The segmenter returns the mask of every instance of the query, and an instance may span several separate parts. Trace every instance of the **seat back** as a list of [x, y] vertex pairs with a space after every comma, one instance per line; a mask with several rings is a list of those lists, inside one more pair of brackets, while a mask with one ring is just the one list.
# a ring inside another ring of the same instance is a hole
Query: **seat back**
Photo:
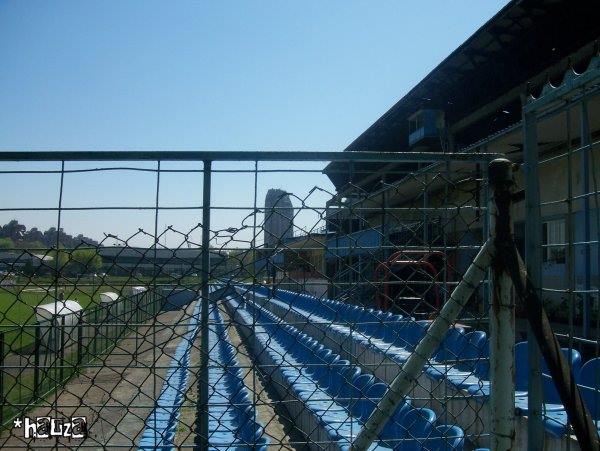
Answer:
[[427, 441], [431, 436], [437, 416], [432, 410], [425, 408], [415, 408], [410, 410], [404, 415], [401, 427], [398, 432], [397, 436], [406, 439], [402, 443], [400, 449], [404, 450], [419, 450], [426, 449]]
[[407, 397], [397, 408], [393, 415], [390, 418], [380, 433], [380, 439], [386, 441], [391, 445], [397, 447], [398, 443], [394, 443], [393, 440], [403, 438], [405, 433], [404, 423], [406, 415], [412, 408], [410, 402]]
[[411, 326], [409, 336], [409, 341], [411, 345], [412, 350], [418, 344], [425, 334], [429, 326], [429, 322], [425, 321], [411, 321]]
[[412, 350], [414, 347], [420, 340], [423, 336], [426, 330], [426, 326], [422, 323], [409, 319], [396, 322], [394, 329], [394, 339], [393, 343], [397, 346]]
[[529, 369], [529, 363], [528, 342], [522, 342], [516, 343], [515, 348], [515, 389], [519, 391], [528, 391]]
[[391, 343], [394, 343], [398, 337], [401, 330], [405, 322], [406, 322], [401, 315], [393, 315], [386, 323], [384, 328], [384, 340]]
[[[581, 364], [582, 360], [580, 352], [571, 348], [561, 347], [562, 352], [569, 362], [573, 373], [576, 378], [580, 375], [581, 369]], [[543, 358], [542, 361], [542, 373], [550, 374], [547, 364]]]
[[361, 374], [354, 382], [352, 385], [352, 391], [355, 397], [365, 396], [364, 395], [369, 386], [373, 384], [374, 380], [373, 375], [369, 374]]
[[465, 337], [464, 329], [460, 327], [451, 327], [446, 333], [443, 340], [434, 356], [435, 359], [440, 362], [447, 361], [457, 360], [460, 352], [465, 349], [467, 345]]
[[426, 448], [430, 451], [460, 451], [464, 448], [465, 436], [464, 432], [459, 426], [445, 425], [441, 425], [434, 428], [432, 432], [431, 437], [426, 443]]
[[465, 336], [466, 345], [459, 354], [459, 359], [464, 361], [463, 365], [466, 369], [477, 373], [478, 367], [480, 363], [489, 365], [489, 360], [485, 362], [489, 355], [489, 343], [485, 332], [476, 330], [468, 333]]
[[340, 373], [343, 379], [342, 385], [338, 395], [342, 399], [341, 402], [343, 404], [347, 404], [351, 401], [348, 399], [354, 396], [354, 387], [358, 379], [361, 375], [361, 371], [360, 367], [354, 366], [349, 366], [342, 369]]
[[[519, 391], [528, 391], [529, 371], [529, 363], [528, 342], [520, 342], [515, 345], [515, 388]], [[563, 353], [569, 360], [574, 375], [580, 374], [581, 362], [581, 356], [578, 351], [570, 348], [562, 348]], [[560, 402], [558, 395], [553, 385], [546, 381], [545, 384], [547, 387], [548, 391], [544, 393], [544, 398], [546, 402]], [[540, 362], [542, 373], [549, 376], [549, 370], [543, 357]]]
[[322, 360], [318, 359], [310, 363], [315, 363], [315, 365], [307, 369], [307, 374], [312, 374], [314, 378], [322, 382], [327, 383], [329, 376], [332, 371], [331, 365], [335, 365], [340, 359], [340, 356], [336, 354], [329, 354], [326, 358]]
[[586, 362], [581, 368], [577, 380], [578, 380], [579, 388], [585, 403], [589, 410], [592, 417], [596, 420], [600, 420], [600, 358], [593, 358]]
[[[562, 404], [559, 394], [545, 362], [542, 362], [542, 378], [544, 398], [544, 402], [547, 403]], [[581, 371], [581, 354], [576, 350], [568, 348], [562, 348], [562, 351], [565, 356], [570, 359], [570, 364], [574, 375], [579, 376]]]
[[600, 358], [594, 358], [587, 361], [581, 368], [577, 380], [578, 384], [584, 385], [584, 386], [600, 388]]
[[387, 390], [387, 384], [381, 383], [376, 383], [369, 386], [365, 393], [356, 402], [353, 407], [352, 413], [364, 422], [367, 420], [375, 408], [381, 398]]

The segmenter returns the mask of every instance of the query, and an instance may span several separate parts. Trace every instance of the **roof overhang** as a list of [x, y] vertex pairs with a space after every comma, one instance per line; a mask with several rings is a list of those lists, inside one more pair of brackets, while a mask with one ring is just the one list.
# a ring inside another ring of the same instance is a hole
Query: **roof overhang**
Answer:
[[[562, 77], [569, 65], [589, 60], [594, 51], [594, 42], [600, 34], [600, 22], [596, 2], [571, 2], [563, 0], [512, 0], [444, 60], [392, 107], [348, 146], [344, 151], [380, 151], [391, 152], [408, 151], [408, 117], [421, 108], [443, 109], [448, 123], [458, 143], [455, 148], [463, 147], [520, 120], [521, 110], [521, 98], [530, 83], [532, 89], [543, 86], [548, 79]], [[324, 170], [338, 190], [350, 181], [338, 162], [331, 162]], [[382, 165], [372, 164], [355, 166], [356, 173], [373, 172]], [[498, 112], [508, 107], [508, 114], [497, 117]]]

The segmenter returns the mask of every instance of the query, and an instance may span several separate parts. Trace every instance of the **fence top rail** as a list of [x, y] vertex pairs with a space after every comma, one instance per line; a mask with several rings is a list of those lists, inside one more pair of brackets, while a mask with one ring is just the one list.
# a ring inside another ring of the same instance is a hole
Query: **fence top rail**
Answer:
[[375, 152], [355, 151], [351, 152], [331, 151], [0, 151], [0, 161], [169, 161], [266, 161], [305, 161], [378, 162], [441, 162], [464, 161], [481, 162], [490, 161], [502, 155], [487, 153], [447, 153], [425, 152]]

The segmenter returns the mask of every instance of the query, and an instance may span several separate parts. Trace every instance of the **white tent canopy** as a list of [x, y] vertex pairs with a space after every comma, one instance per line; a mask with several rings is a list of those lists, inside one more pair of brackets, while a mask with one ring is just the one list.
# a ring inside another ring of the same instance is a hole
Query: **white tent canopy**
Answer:
[[119, 299], [119, 295], [117, 293], [113, 292], [102, 292], [104, 293], [100, 293], [100, 299], [101, 303], [109, 303], [117, 301]]
[[137, 294], [142, 293], [148, 290], [147, 289], [147, 288], [143, 286], [133, 286], [132, 289], [132, 294]]
[[81, 306], [78, 302], [71, 300], [61, 300], [54, 302], [37, 306], [35, 309], [38, 320], [42, 320], [51, 319], [58, 316], [65, 316], [69, 315], [74, 314], [82, 310]]
[[47, 351], [57, 351], [62, 347], [73, 341], [77, 335], [76, 329], [79, 321], [79, 314], [83, 310], [81, 306], [78, 302], [71, 300], [58, 300], [58, 301], [37, 306], [35, 309], [37, 320], [40, 325], [41, 341], [47, 349]]

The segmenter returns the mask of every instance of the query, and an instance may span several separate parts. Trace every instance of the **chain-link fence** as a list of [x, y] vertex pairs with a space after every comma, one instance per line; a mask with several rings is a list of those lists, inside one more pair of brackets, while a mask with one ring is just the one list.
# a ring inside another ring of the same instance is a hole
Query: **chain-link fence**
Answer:
[[[505, 286], [493, 279], [491, 236], [496, 239], [488, 170], [494, 155], [487, 153], [426, 154], [346, 153], [65, 153], [5, 154], [0, 172], [10, 195], [1, 211], [5, 224], [2, 228], [0, 307], [3, 446], [169, 449], [173, 447], [207, 449], [348, 449], [358, 437], [383, 449], [468, 449], [489, 444], [497, 425], [494, 406], [507, 406], [489, 382], [491, 377], [510, 379], [513, 366], [501, 360], [516, 353], [516, 399], [527, 400], [527, 366], [519, 366], [528, 346], [501, 332], [514, 326]], [[523, 415], [516, 424], [520, 437], [526, 436], [527, 420]], [[511, 385], [506, 386], [512, 411]]]
[[[523, 156], [526, 167], [531, 168], [523, 179], [527, 194], [519, 223], [524, 251], [527, 256], [527, 270], [543, 301], [563, 351], [571, 363], [571, 371], [594, 420], [598, 420], [598, 389], [600, 385], [598, 366], [599, 348], [598, 262], [599, 219], [598, 152], [597, 131], [598, 109], [600, 102], [598, 91], [598, 57], [594, 57], [581, 76], [570, 67], [561, 83], [552, 86], [549, 82], [541, 92], [526, 101], [523, 111]], [[530, 418], [529, 445], [545, 439], [548, 446], [559, 446], [555, 443], [571, 436], [572, 424], [564, 411], [545, 362], [541, 359], [536, 343], [529, 339], [529, 374], [523, 372], [522, 388], [530, 391], [529, 407], [519, 412]], [[577, 442], [569, 442], [566, 448], [577, 449]]]

